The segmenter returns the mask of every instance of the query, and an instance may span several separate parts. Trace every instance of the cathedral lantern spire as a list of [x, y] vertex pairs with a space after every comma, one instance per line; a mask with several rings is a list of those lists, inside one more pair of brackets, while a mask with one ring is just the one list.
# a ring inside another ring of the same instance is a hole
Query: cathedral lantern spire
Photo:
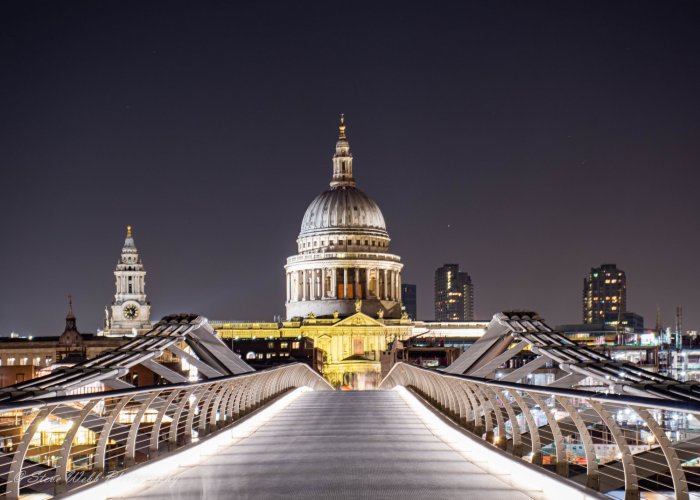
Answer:
[[127, 232], [124, 244], [124, 248], [125, 250], [128, 248], [133, 248], [135, 252], [135, 247], [132, 230], [132, 226], [131, 225], [127, 225]]
[[346, 140], [345, 129], [346, 127], [344, 123], [344, 115], [342, 112], [340, 116], [339, 135], [339, 140]]
[[340, 114], [339, 135], [336, 145], [336, 151], [333, 160], [333, 176], [330, 185], [332, 188], [343, 187], [353, 187], [356, 185], [352, 169], [352, 156], [346, 134], [346, 128], [344, 114]]

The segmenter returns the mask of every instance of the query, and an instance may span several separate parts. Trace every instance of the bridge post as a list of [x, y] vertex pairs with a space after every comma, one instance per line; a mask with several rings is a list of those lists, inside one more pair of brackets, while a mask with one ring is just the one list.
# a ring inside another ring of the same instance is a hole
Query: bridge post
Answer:
[[[560, 427], [556, 419], [549, 410], [548, 406], [541, 395], [534, 393], [529, 393], [530, 396], [546, 417], [548, 423], [552, 431], [555, 446], [556, 456], [556, 473], [564, 477], [568, 477], [569, 465], [566, 456], [566, 452], [564, 440]], [[556, 408], [556, 399], [554, 399], [555, 403], [555, 410]]]
[[214, 423], [214, 430], [218, 430], [228, 424], [230, 420], [230, 416], [227, 414], [228, 402], [232, 389], [229, 385], [224, 385], [219, 396], [215, 402], [214, 407], [215, 416], [218, 413], [218, 417]]
[[493, 429], [493, 421], [489, 412], [486, 406], [486, 402], [484, 396], [480, 390], [477, 384], [470, 384], [471, 387], [476, 399], [478, 400], [485, 426], [482, 433], [481, 437], [487, 441], [493, 443], [494, 434]]
[[22, 436], [20, 443], [12, 456], [12, 462], [11, 462], [7, 479], [5, 497], [9, 500], [18, 500], [20, 492], [21, 473], [25, 458], [31, 441], [39, 426], [51, 413], [56, 407], [41, 408], [36, 414]]
[[109, 436], [114, 424], [122, 410], [133, 397], [133, 395], [127, 395], [117, 399], [99, 433], [98, 441], [95, 448], [94, 471], [98, 473], [103, 473], [106, 468], [106, 450], [109, 440]]
[[135, 457], [136, 439], [141, 422], [148, 408], [155, 399], [160, 395], [162, 391], [157, 391], [148, 396], [142, 403], [134, 417], [134, 419], [130, 426], [126, 444], [124, 462], [125, 460], [125, 467], [129, 467], [135, 465]]
[[200, 404], [203, 400], [204, 395], [209, 391], [210, 385], [197, 387], [192, 395], [194, 399], [190, 403], [187, 407], [187, 411], [185, 427], [183, 437], [183, 443], [188, 444], [192, 442], [194, 430], [194, 419], [197, 414], [197, 409], [201, 418], [201, 411]]
[[94, 399], [87, 402], [81, 411], [79, 417], [75, 420], [73, 425], [68, 430], [65, 436], [61, 447], [60, 456], [56, 469], [56, 480], [54, 483], [54, 496], [67, 491], [67, 472], [69, 459], [73, 441], [83, 423], [100, 399]]
[[542, 465], [542, 454], [541, 441], [538, 427], [527, 404], [517, 390], [510, 391], [510, 393], [514, 399], [527, 423], [530, 436], [532, 451], [532, 458], [531, 463], [538, 465]]
[[[212, 384], [207, 387], [206, 397], [202, 397], [202, 403], [199, 415], [198, 428], [198, 433], [201, 438], [213, 430], [210, 421], [209, 413], [212, 408], [212, 404], [220, 391], [224, 388], [219, 384]], [[212, 410], [212, 417], [216, 420], [215, 410]]]
[[464, 406], [464, 416], [462, 420], [461, 425], [470, 432], [473, 432], [475, 423], [474, 419], [474, 415], [470, 399], [462, 382], [457, 382], [459, 383], [455, 383], [455, 388], [458, 393], [458, 397]]
[[187, 389], [182, 393], [169, 427], [168, 438], [168, 450], [173, 452], [177, 447], [178, 436], [177, 434], [181, 416], [184, 410], [185, 406], [189, 404], [189, 400], [195, 388]]
[[511, 454], [518, 458], [522, 458], [522, 445], [521, 428], [511, 402], [506, 395], [509, 393], [505, 390], [498, 390], [494, 389], [494, 391], [498, 396], [499, 400], [501, 401], [511, 423], [512, 437], [512, 441]]
[[160, 437], [160, 432], [163, 420], [165, 415], [177, 396], [184, 391], [177, 389], [171, 390], [162, 407], [157, 414], [153, 427], [152, 426], [149, 442], [149, 453], [151, 458], [157, 457], [159, 453]]
[[629, 407], [638, 414], [646, 424], [649, 430], [660, 447], [668, 464], [673, 483], [675, 495], [677, 500], [688, 500], [689, 497], [688, 484], [682, 465], [672, 444], [665, 432], [659, 425], [652, 415], [644, 408], [637, 406]]
[[480, 405], [478, 400], [473, 390], [473, 389], [469, 383], [463, 382], [463, 388], [471, 401], [472, 407], [472, 414], [474, 423], [473, 427], [472, 432], [481, 438], [485, 430], [483, 425], [484, 419], [479, 409]]
[[600, 402], [590, 399], [589, 403], [593, 409], [599, 416], [603, 422], [609, 429], [615, 443], [620, 451], [623, 469], [625, 484], [625, 500], [638, 500], [640, 496], [636, 469], [630, 448], [621, 430], [613, 418]]
[[503, 411], [498, 403], [498, 397], [496, 392], [489, 386], [484, 385], [479, 387], [482, 391], [482, 392], [489, 402], [490, 406], [491, 406], [496, 417], [498, 429], [498, 437], [494, 439], [494, 445], [506, 451], [508, 443], [503, 415]]

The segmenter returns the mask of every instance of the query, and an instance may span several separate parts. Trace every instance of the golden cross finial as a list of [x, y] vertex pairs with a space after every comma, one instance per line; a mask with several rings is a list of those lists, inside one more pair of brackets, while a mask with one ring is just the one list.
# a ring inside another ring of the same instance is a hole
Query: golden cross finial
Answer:
[[131, 238], [132, 236], [132, 227], [133, 226], [129, 225], [127, 227], [127, 238]]
[[340, 116], [340, 120], [339, 131], [340, 131], [339, 135], [339, 139], [344, 140], [346, 139], [345, 130], [346, 127], [344, 121], [344, 115], [342, 112]]

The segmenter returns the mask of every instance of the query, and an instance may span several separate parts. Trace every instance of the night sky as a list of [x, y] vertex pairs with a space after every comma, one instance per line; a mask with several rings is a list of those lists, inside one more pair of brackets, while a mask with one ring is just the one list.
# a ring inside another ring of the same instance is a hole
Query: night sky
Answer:
[[611, 261], [628, 273], [628, 309], [642, 314], [652, 327], [657, 303], [670, 326], [676, 305], [684, 306], [685, 329], [700, 329], [699, 201], [700, 161], [700, 2], [477, 2], [318, 2], [121, 2], [17, 1], [0, 3], [0, 165], [2, 169], [0, 334], [55, 335], [63, 330], [67, 293], [72, 293], [80, 330], [94, 333], [114, 295], [113, 272], [129, 223], [148, 273], [146, 283], [154, 319], [173, 312], [196, 312], [213, 319], [268, 320], [284, 312], [284, 262], [296, 249], [296, 238], [306, 206], [329, 184], [339, 113], [345, 113], [358, 186], [377, 201], [387, 221], [393, 252], [403, 257], [403, 282], [418, 284], [419, 317], [432, 320], [433, 270], [447, 261], [459, 263], [476, 282], [475, 314], [483, 319], [504, 308], [533, 308], [552, 324], [581, 322], [582, 280], [592, 266]]

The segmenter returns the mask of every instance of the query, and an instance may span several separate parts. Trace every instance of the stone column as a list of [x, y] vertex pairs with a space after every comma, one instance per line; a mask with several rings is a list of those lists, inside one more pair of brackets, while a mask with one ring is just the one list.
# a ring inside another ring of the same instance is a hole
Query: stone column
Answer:
[[377, 299], [381, 299], [380, 278], [380, 272], [379, 268], [375, 268], [375, 294]]
[[337, 274], [338, 270], [335, 268], [332, 269], [331, 280], [331, 285], [332, 289], [331, 293], [331, 297], [336, 298], [337, 298]]
[[359, 272], [359, 268], [355, 268], [354, 273], [354, 298], [356, 299], [360, 298], [360, 292], [359, 294], [360, 287]]
[[344, 299], [347, 299], [348, 283], [348, 270], [347, 268], [343, 268], [343, 283]]
[[368, 298], [369, 297], [370, 283], [370, 269], [366, 267], [365, 272], [365, 287], [364, 298]]
[[388, 299], [388, 291], [387, 274], [387, 270], [383, 268], [383, 276], [384, 280], [383, 287], [383, 296], [382, 298], [386, 300]]
[[316, 293], [315, 292], [315, 287], [316, 283], [315, 282], [316, 274], [315, 269], [311, 269], [309, 272], [310, 276], [309, 285], [309, 300], [313, 301], [315, 298]]
[[321, 299], [325, 299], [327, 294], [326, 293], [326, 278], [327, 272], [326, 268], [322, 268], [321, 271]]
[[307, 279], [307, 271], [303, 269], [302, 274], [302, 297], [303, 301], [307, 301], [307, 285], [306, 287]]

